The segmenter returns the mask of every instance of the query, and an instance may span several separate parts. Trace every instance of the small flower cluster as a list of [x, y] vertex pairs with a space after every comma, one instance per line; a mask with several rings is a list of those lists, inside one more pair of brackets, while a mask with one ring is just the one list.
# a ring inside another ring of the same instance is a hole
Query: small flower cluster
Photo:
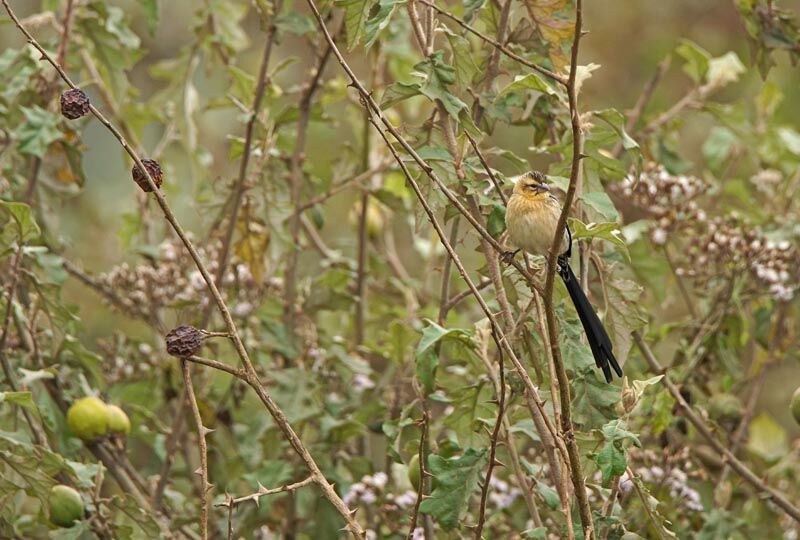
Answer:
[[[641, 468], [636, 471], [645, 483], [661, 485], [667, 487], [673, 500], [677, 501], [687, 510], [695, 512], [702, 512], [704, 508], [701, 501], [700, 493], [688, 485], [688, 474], [679, 468], [671, 468], [665, 469], [656, 465], [652, 465], [654, 466]], [[626, 471], [620, 478], [620, 491], [627, 492], [632, 489], [633, 484], [631, 479]]]
[[101, 367], [104, 373], [106, 381], [111, 385], [121, 381], [129, 382], [146, 378], [152, 374], [152, 370], [160, 364], [159, 355], [155, 354], [153, 348], [150, 344], [143, 342], [138, 343], [130, 340], [122, 334], [114, 335], [113, 341], [101, 341], [97, 344], [108, 360], [101, 363]]
[[511, 487], [508, 482], [493, 475], [490, 480], [490, 491], [488, 497], [489, 502], [493, 504], [499, 511], [510, 507], [518, 497], [522, 495], [522, 491], [517, 486]]
[[[188, 254], [177, 241], [165, 241], [160, 245], [158, 254], [155, 259], [134, 266], [124, 263], [111, 269], [108, 273], [99, 275], [101, 283], [129, 302], [144, 313], [151, 313], [159, 308], [187, 304], [207, 305], [210, 299], [205, 281]], [[247, 266], [233, 261], [223, 280], [226, 291], [220, 291], [225, 295], [227, 290], [234, 287], [237, 292], [236, 303], [232, 306], [233, 316], [244, 317], [250, 314], [258, 303], [260, 290]], [[200, 258], [207, 262], [209, 272], [214, 276], [217, 269], [218, 248], [209, 249], [197, 247]]]
[[[642, 452], [632, 449], [630, 454], [632, 462], [640, 462], [642, 465], [636, 466], [631, 462], [631, 467], [645, 484], [649, 484], [653, 490], [665, 486], [669, 491], [670, 497], [685, 509], [694, 512], [700, 512], [704, 510], [700, 493], [689, 485], [690, 478], [696, 478], [705, 479], [701, 471], [694, 468], [688, 446], [683, 448], [671, 455], [665, 456], [652, 451], [646, 451]], [[620, 492], [627, 494], [633, 489], [633, 481], [626, 471], [620, 478]]]
[[349, 490], [343, 498], [344, 503], [349, 506], [360, 503], [368, 505], [374, 504], [383, 493], [388, 481], [388, 476], [383, 472], [378, 472], [373, 475], [366, 475], [358, 482], [351, 485]]
[[688, 260], [693, 263], [677, 270], [679, 274], [689, 276], [697, 281], [704, 282], [721, 272], [731, 275], [748, 273], [777, 300], [788, 301], [792, 299], [798, 287], [798, 263], [800, 256], [795, 245], [786, 240], [776, 242], [767, 238], [762, 232], [734, 214], [725, 218], [716, 218], [708, 221], [705, 231], [692, 237], [688, 247]]
[[703, 180], [693, 176], [683, 175], [672, 175], [659, 164], [649, 163], [638, 177], [629, 174], [615, 189], [635, 206], [645, 211], [654, 222], [650, 232], [650, 239], [657, 245], [665, 245], [669, 233], [677, 229], [688, 220], [705, 220], [705, 213], [699, 206], [697, 200], [700, 196], [707, 192], [709, 187]]
[[[631, 203], [648, 214], [653, 220], [649, 235], [655, 245], [664, 245], [671, 234], [680, 231], [681, 238], [687, 239], [684, 255], [677, 263], [676, 274], [691, 278], [698, 286], [705, 286], [711, 279], [722, 276], [729, 277], [749, 273], [757, 285], [777, 300], [786, 301], [793, 299], [800, 282], [798, 263], [800, 256], [796, 247], [789, 240], [773, 241], [758, 228], [749, 223], [734, 212], [722, 217], [709, 217], [700, 205], [700, 197], [709, 193], [709, 186], [701, 179], [691, 176], [670, 174], [661, 165], [649, 163], [638, 178], [630, 174], [615, 189]], [[781, 180], [774, 171], [766, 170], [759, 173], [756, 185], [772, 185]]]

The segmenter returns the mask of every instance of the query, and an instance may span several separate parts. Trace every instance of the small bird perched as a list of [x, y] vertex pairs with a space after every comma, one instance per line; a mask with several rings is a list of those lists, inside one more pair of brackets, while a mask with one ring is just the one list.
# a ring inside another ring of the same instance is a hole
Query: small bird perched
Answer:
[[[537, 171], [531, 171], [521, 176], [517, 181], [507, 206], [506, 221], [509, 238], [519, 249], [506, 255], [512, 257], [521, 249], [532, 254], [547, 255], [552, 246], [558, 221], [561, 213], [561, 206], [558, 200], [551, 192], [544, 175]], [[612, 352], [612, 343], [602, 323], [589, 302], [569, 264], [569, 258], [571, 254], [571, 233], [568, 226], [558, 248], [557, 270], [565, 284], [584, 329], [597, 366], [603, 371], [606, 381], [610, 383], [612, 379], [612, 368], [619, 378], [624, 374]]]

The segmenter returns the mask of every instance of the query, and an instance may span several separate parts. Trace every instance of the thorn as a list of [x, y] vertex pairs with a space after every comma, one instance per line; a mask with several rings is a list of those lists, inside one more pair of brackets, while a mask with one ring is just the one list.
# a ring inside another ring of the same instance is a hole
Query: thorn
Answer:
[[356, 514], [359, 509], [360, 508], [354, 508], [354, 509], [349, 512], [349, 513], [351, 517], [355, 517]]
[[211, 483], [207, 483], [206, 486], [206, 491], [207, 493], [214, 489], [215, 486]]
[[202, 476], [203, 472], [202, 467], [199, 467], [193, 471], [193, 474], [200, 476]]
[[591, 32], [587, 30], [582, 30], [580, 34], [581, 36], [582, 37], [587, 35]]
[[257, 482], [258, 486], [258, 494], [262, 495], [264, 494], [269, 490], [259, 482]]
[[506, 467], [507, 466], [498, 460], [496, 458], [493, 462], [493, 466], [504, 467]]
[[487, 403], [495, 405], [499, 405], [499, 401], [497, 398], [493, 398], [489, 400], [488, 399]]
[[579, 159], [584, 159], [589, 157], [590, 156], [584, 153], [579, 153], [581, 154], [578, 154]]
[[209, 434], [214, 432], [216, 430], [207, 428], [205, 426], [201, 426], [201, 430], [200, 428], [201, 434], [204, 438], [205, 437]]

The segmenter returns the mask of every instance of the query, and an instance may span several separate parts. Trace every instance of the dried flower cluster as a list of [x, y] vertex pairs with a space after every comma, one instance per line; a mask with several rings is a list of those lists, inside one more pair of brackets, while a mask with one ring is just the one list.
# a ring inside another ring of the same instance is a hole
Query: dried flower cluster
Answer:
[[798, 286], [798, 252], [796, 247], [787, 240], [777, 241], [770, 240], [758, 229], [737, 216], [711, 219], [702, 233], [692, 237], [688, 247], [688, 260], [694, 263], [677, 271], [700, 282], [706, 282], [716, 274], [734, 275], [747, 273], [777, 300], [788, 301], [793, 298]]
[[[99, 276], [101, 283], [145, 313], [152, 313], [163, 307], [182, 307], [186, 305], [196, 305], [205, 306], [211, 300], [205, 281], [186, 252], [178, 246], [177, 241], [166, 241], [161, 244], [156, 258], [134, 266], [124, 263]], [[260, 302], [263, 292], [261, 284], [256, 283], [247, 266], [234, 260], [224, 277], [222, 294], [231, 305], [233, 316], [244, 317], [250, 314]], [[213, 248], [198, 247], [198, 252], [202, 258], [208, 262], [209, 270], [213, 276], [217, 269], [217, 246]], [[235, 296], [231, 298], [231, 289], [235, 290]]]
[[[665, 245], [671, 234], [679, 231], [686, 243], [681, 244], [683, 255], [678, 262], [677, 274], [689, 277], [699, 286], [705, 286], [713, 278], [750, 274], [758, 289], [765, 290], [777, 300], [787, 301], [792, 299], [798, 288], [798, 264], [800, 260], [797, 248], [787, 240], [772, 240], [759, 228], [752, 225], [734, 212], [727, 215], [710, 217], [700, 205], [701, 197], [709, 194], [709, 186], [701, 179], [691, 176], [670, 174], [661, 165], [649, 164], [638, 177], [630, 175], [615, 189], [633, 204], [649, 214], [653, 221], [649, 234], [653, 244]], [[774, 175], [764, 171], [764, 176], [774, 180]]]
[[129, 382], [146, 378], [152, 376], [152, 371], [161, 363], [162, 359], [160, 355], [156, 354], [152, 346], [144, 342], [135, 342], [131, 340], [124, 334], [118, 334], [110, 341], [100, 341], [98, 345], [102, 351], [105, 361], [100, 364], [104, 373], [105, 379], [109, 384], [114, 384], [122, 381]]
[[649, 163], [638, 177], [629, 174], [615, 189], [634, 205], [648, 213], [654, 222], [650, 231], [650, 238], [656, 245], [664, 245], [670, 233], [679, 228], [688, 221], [705, 221], [706, 215], [699, 205], [697, 199], [708, 191], [709, 186], [701, 179], [693, 176], [669, 174], [660, 164]]
[[[666, 489], [672, 499], [686, 510], [693, 512], [701, 512], [705, 509], [702, 504], [700, 493], [690, 485], [691, 479], [704, 479], [704, 473], [695, 467], [691, 459], [691, 453], [688, 447], [683, 447], [675, 454], [667, 456], [651, 451], [639, 452], [632, 448], [631, 455], [632, 461], [640, 461], [641, 465], [631, 467], [635, 472], [648, 487], [653, 494], [660, 489]], [[633, 488], [633, 481], [626, 472], [620, 478], [620, 492], [627, 495]]]

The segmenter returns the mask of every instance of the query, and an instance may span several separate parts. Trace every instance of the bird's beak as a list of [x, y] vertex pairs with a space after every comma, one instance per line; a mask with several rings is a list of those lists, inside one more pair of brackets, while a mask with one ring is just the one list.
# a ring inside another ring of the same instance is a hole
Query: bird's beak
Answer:
[[536, 184], [532, 186], [531, 186], [534, 191], [538, 194], [538, 193], [549, 192], [550, 190], [549, 186], [545, 183], [540, 183], [542, 184]]

